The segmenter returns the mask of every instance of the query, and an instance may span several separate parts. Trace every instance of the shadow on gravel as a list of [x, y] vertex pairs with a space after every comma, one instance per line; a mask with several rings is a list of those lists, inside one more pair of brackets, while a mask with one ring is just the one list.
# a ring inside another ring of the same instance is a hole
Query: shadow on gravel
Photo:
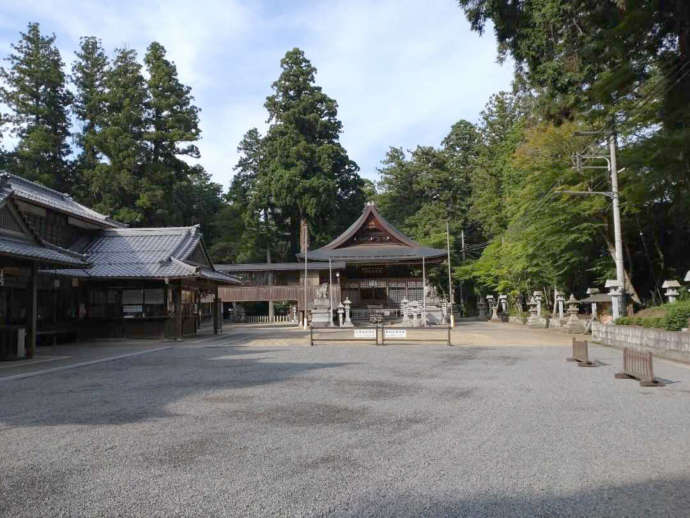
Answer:
[[538, 495], [513, 496], [501, 495], [440, 500], [425, 494], [388, 495], [383, 501], [380, 493], [349, 507], [346, 516], [450, 516], [553, 517], [562, 516], [585, 517], [602, 517], [621, 516], [632, 517], [665, 516], [687, 516], [690, 505], [690, 478], [666, 478], [623, 485], [610, 485], [584, 490], [571, 494], [550, 494], [545, 491]]
[[270, 349], [260, 351], [229, 347], [220, 351], [216, 348], [174, 349], [152, 354], [103, 363], [83, 368], [63, 371], [5, 384], [0, 395], [0, 425], [21, 426], [79, 424], [123, 424], [170, 417], [175, 415], [166, 410], [166, 406], [182, 399], [205, 393], [212, 394], [234, 389], [242, 389], [284, 382], [311, 371], [348, 366], [349, 362], [319, 363], [305, 363], [272, 361]]

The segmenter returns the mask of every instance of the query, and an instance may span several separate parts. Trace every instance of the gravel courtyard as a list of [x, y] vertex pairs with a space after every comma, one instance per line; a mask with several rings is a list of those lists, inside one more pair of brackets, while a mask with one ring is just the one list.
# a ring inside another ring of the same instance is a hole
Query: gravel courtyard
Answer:
[[259, 516], [263, 515], [482, 516], [687, 516], [690, 508], [690, 368], [658, 360], [657, 376], [669, 382], [664, 388], [640, 388], [637, 382], [612, 378], [621, 365], [621, 352], [609, 348], [591, 347], [590, 356], [602, 364], [595, 368], [580, 368], [564, 361], [569, 349], [563, 345], [455, 347], [439, 345], [406, 345], [379, 347], [365, 345], [265, 346], [282, 335], [280, 330], [261, 331], [262, 346], [244, 346], [243, 335], [230, 335], [174, 345], [170, 349], [22, 379], [0, 381], [0, 514], [4, 516]]

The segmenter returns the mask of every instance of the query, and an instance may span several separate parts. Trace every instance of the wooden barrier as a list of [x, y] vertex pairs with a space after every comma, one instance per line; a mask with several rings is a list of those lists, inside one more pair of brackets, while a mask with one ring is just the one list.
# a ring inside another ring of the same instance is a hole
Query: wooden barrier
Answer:
[[315, 342], [366, 342], [375, 345], [379, 345], [379, 327], [373, 327], [343, 328], [338, 327], [314, 328], [310, 325], [309, 342], [309, 346], [314, 346]]
[[566, 361], [577, 362], [577, 365], [581, 367], [591, 367], [596, 366], [594, 362], [589, 361], [588, 354], [588, 341], [577, 341], [574, 337], [572, 340], [572, 356], [566, 359]]
[[399, 342], [413, 342], [422, 343], [441, 342], [451, 347], [451, 326], [414, 327], [381, 326], [381, 345]]
[[650, 352], [643, 352], [627, 347], [623, 349], [623, 371], [615, 374], [615, 378], [620, 379], [634, 379], [639, 380], [641, 386], [649, 387], [658, 386], [663, 386], [663, 383], [655, 379], [653, 374], [652, 355]]
[[408, 327], [386, 326], [375, 326], [348, 328], [333, 327], [319, 328], [310, 327], [309, 344], [313, 346], [316, 342], [368, 342], [374, 345], [384, 345], [392, 343], [410, 342], [421, 343], [443, 343], [451, 347], [451, 328], [447, 326], [420, 327], [416, 328]]

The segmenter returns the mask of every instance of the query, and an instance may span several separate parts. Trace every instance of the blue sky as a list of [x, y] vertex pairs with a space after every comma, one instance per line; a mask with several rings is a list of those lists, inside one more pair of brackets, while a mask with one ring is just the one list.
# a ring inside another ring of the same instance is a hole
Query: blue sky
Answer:
[[304, 1], [170, 0], [162, 3], [144, 0], [98, 1], [3, 0], [0, 10], [0, 53], [4, 57], [28, 21], [39, 21], [44, 32], [57, 34], [57, 43], [69, 67], [81, 35], [98, 35], [108, 52], [118, 47], [130, 47], [142, 53], [150, 41], [160, 41], [176, 64], [182, 81], [191, 86], [198, 106], [202, 109], [201, 163], [224, 188], [229, 184], [237, 158], [236, 147], [242, 135], [251, 127], [265, 128], [266, 113], [262, 105], [280, 71], [278, 62], [288, 49], [300, 46], [318, 70], [317, 83], [338, 102], [344, 129], [341, 139], [350, 156], [361, 166], [361, 175], [376, 180], [376, 171], [389, 146], [438, 145], [453, 123], [462, 117], [474, 122], [491, 94], [511, 87], [512, 64], [498, 65], [492, 30], [481, 37], [471, 30], [456, 0], [342, 0]]

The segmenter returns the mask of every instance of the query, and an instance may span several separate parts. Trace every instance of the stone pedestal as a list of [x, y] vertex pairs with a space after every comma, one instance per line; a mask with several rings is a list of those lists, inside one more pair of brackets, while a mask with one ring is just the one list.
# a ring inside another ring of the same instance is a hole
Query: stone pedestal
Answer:
[[530, 309], [530, 316], [527, 322], [527, 326], [538, 328], [545, 328], [549, 325], [547, 321], [541, 314], [541, 309], [542, 295], [540, 291], [535, 291], [529, 303]]
[[330, 308], [330, 302], [328, 296], [328, 284], [322, 284], [317, 291], [317, 297], [314, 301], [314, 307], [312, 310], [312, 315], [311, 326], [316, 328], [323, 327], [329, 327], [332, 323], [332, 316]]

